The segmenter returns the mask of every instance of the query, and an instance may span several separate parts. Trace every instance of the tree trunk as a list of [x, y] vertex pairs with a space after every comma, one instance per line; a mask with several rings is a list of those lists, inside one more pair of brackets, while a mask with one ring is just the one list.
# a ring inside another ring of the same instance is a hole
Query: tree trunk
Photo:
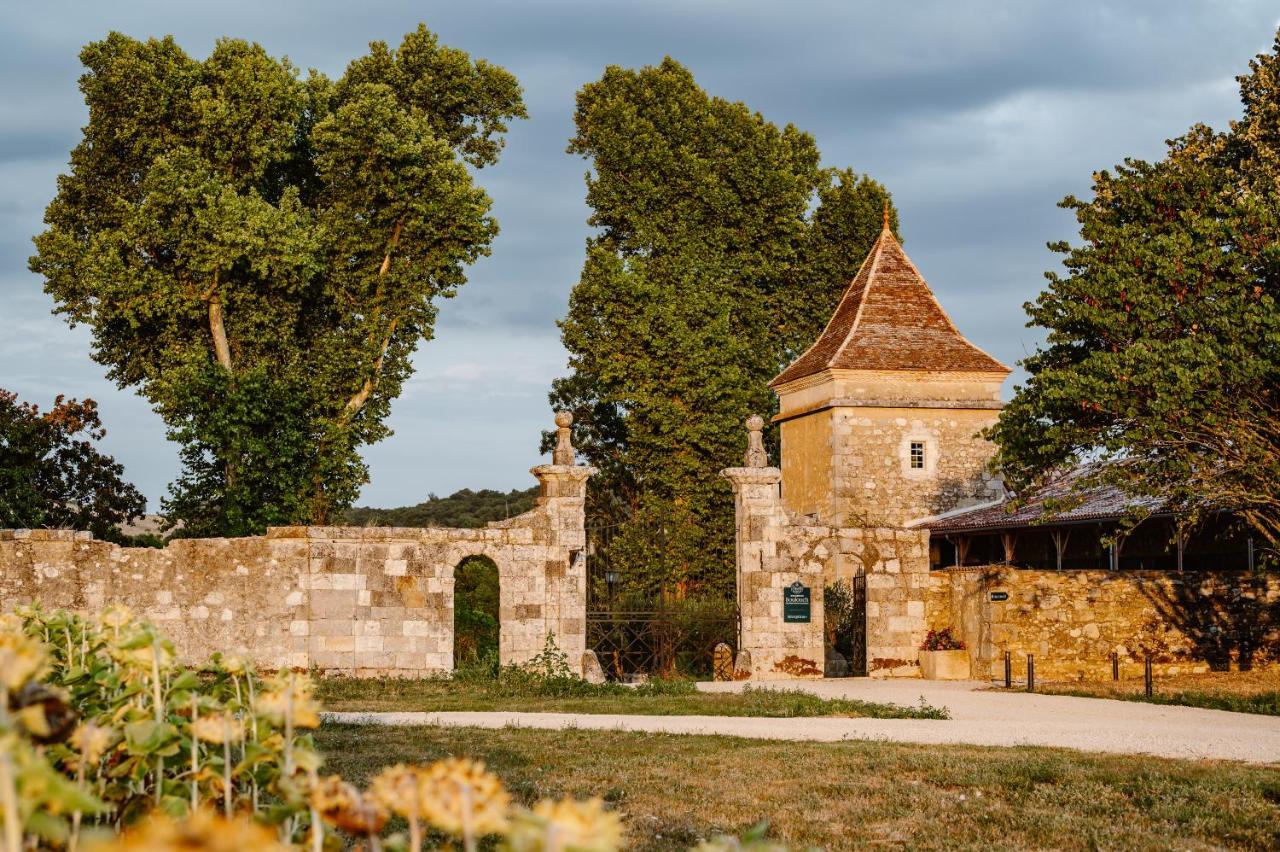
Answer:
[[385, 357], [398, 324], [398, 319], [393, 319], [382, 343], [380, 353], [375, 362], [373, 374], [365, 378], [360, 389], [348, 400], [340, 420], [345, 423], [350, 422], [365, 404], [376, 386], [377, 380], [380, 375]]
[[231, 354], [225, 328], [220, 298], [217, 294], [218, 276], [216, 271], [203, 299], [207, 304], [209, 326], [217, 361], [228, 373], [232, 372]]
[[[364, 406], [375, 388], [382, 369], [386, 354], [398, 325], [398, 317], [392, 319], [381, 344], [379, 354], [374, 363], [372, 374], [366, 377], [359, 388], [347, 402], [340, 417], [341, 423], [349, 423]], [[393, 252], [398, 245], [402, 231], [402, 222], [396, 222], [390, 242], [378, 272], [378, 281], [374, 301], [375, 321], [381, 310], [381, 302], [384, 295], [384, 280], [390, 269]]]

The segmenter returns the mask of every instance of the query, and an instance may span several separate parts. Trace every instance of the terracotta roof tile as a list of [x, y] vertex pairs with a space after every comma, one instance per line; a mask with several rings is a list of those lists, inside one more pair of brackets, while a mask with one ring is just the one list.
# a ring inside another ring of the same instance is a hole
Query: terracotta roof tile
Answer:
[[882, 232], [847, 289], [832, 318], [816, 342], [770, 383], [774, 386], [812, 375], [827, 369], [989, 372], [1009, 373], [1009, 369], [965, 339], [956, 328], [887, 226]]

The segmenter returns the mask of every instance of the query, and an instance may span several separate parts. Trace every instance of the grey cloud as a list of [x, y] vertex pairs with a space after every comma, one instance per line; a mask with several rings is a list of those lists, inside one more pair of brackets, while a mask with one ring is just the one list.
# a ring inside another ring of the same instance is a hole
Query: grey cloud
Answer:
[[[839, 2], [774, 3], [731, 0], [622, 4], [561, 0], [464, 3], [227, 0], [216, 4], [175, 4], [166, 0], [125, 0], [76, 8], [11, 4], [0, 8], [0, 315], [0, 383], [44, 402], [60, 391], [94, 395], [102, 404], [112, 450], [154, 501], [176, 469], [176, 458], [146, 402], [113, 388], [88, 356], [87, 335], [52, 316], [38, 280], [25, 270], [30, 241], [85, 117], [76, 86], [79, 47], [115, 28], [138, 37], [172, 33], [191, 55], [204, 56], [219, 34], [250, 38], [301, 66], [336, 75], [375, 38], [394, 43], [421, 19], [448, 43], [511, 69], [523, 83], [532, 118], [513, 127], [502, 164], [479, 173], [503, 229], [490, 256], [476, 264], [458, 298], [441, 302], [436, 339], [423, 345], [415, 359], [419, 372], [390, 418], [397, 436], [367, 453], [373, 477], [363, 501], [400, 504], [465, 486], [506, 488], [525, 484], [547, 416], [544, 390], [565, 364], [555, 328], [581, 265], [586, 226], [582, 176], [588, 164], [565, 154], [577, 89], [611, 65], [654, 64], [669, 54], [688, 66], [707, 90], [814, 133], [828, 165], [851, 166], [889, 184], [901, 211], [906, 247], [966, 336], [1009, 364], [1024, 356], [1039, 341], [1020, 308], [1043, 287], [1043, 272], [1058, 263], [1043, 244], [1075, 234], [1070, 214], [1054, 206], [1065, 193], [1088, 193], [1090, 173], [1129, 156], [1159, 157], [1165, 140], [1198, 120], [1221, 126], [1240, 110], [1231, 78], [1272, 41], [1278, 17], [1273, 4], [1113, 0], [870, 4]], [[515, 363], [520, 371], [506, 384], [499, 377]], [[474, 379], [482, 393], [460, 393]]]

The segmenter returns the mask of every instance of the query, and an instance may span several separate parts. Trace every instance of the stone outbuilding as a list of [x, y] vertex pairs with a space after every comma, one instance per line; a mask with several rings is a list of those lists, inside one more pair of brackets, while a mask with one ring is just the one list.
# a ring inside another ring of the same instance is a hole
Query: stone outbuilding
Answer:
[[[822, 674], [827, 656], [822, 613], [824, 585], [840, 580], [851, 583], [864, 609], [865, 631], [852, 670], [873, 675], [915, 675], [918, 647], [926, 632], [925, 606], [929, 584], [929, 531], [909, 528], [912, 523], [964, 506], [991, 502], [1000, 495], [1000, 483], [986, 471], [993, 449], [978, 433], [995, 421], [1001, 407], [1000, 389], [1011, 370], [965, 339], [942, 308], [890, 229], [887, 214], [880, 234], [817, 341], [770, 383], [780, 399], [781, 469], [769, 467], [761, 451], [748, 451], [745, 467], [726, 470], [737, 500], [738, 581], [742, 647], [750, 652], [755, 678]], [[797, 583], [811, 591], [810, 622], [781, 621], [784, 591]]]
[[957, 508], [999, 498], [1000, 484], [985, 470], [993, 450], [978, 432], [994, 423], [1002, 405], [999, 393], [1011, 370], [971, 343], [958, 331], [886, 223], [819, 339], [770, 383], [779, 401], [783, 501], [790, 511], [844, 525], [901, 526]]

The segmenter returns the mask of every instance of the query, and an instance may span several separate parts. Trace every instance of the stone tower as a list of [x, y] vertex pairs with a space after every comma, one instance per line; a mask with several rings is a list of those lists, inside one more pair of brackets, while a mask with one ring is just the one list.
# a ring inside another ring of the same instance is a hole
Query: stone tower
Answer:
[[902, 526], [919, 519], [997, 498], [1001, 487], [984, 470], [994, 448], [976, 433], [994, 422], [1001, 406], [1000, 389], [1010, 370], [962, 337], [890, 230], [886, 224], [818, 340], [770, 383], [780, 402], [782, 490], [786, 508], [841, 526]]

